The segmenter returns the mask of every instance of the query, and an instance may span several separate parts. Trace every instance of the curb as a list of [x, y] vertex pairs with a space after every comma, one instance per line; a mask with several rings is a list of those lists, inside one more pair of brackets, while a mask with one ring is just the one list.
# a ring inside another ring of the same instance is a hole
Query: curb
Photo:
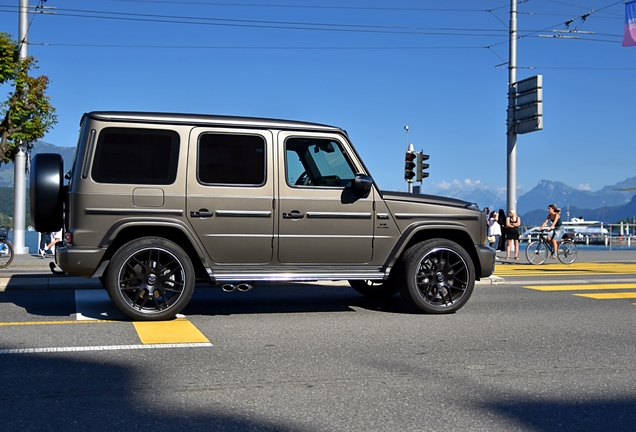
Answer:
[[497, 276], [492, 275], [490, 276], [482, 279], [475, 282], [475, 285], [492, 285], [503, 284], [507, 282], [504, 278]]

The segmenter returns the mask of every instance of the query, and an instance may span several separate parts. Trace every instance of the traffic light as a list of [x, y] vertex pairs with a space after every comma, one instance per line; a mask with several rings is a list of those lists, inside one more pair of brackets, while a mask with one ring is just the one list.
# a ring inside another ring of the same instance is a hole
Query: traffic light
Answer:
[[425, 178], [429, 177], [429, 173], [424, 171], [429, 168], [429, 164], [423, 162], [430, 158], [430, 156], [421, 152], [418, 152], [417, 155], [416, 179], [417, 182], [421, 182]]
[[406, 153], [405, 158], [405, 173], [404, 177], [407, 182], [412, 183], [413, 179], [415, 176], [414, 169], [416, 165], [414, 161], [416, 159], [416, 155], [413, 150], [409, 149]]

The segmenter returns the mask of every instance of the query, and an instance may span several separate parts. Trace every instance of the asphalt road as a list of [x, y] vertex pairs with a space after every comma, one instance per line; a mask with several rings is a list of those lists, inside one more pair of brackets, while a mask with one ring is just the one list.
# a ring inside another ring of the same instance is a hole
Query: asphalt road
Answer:
[[[499, 283], [478, 285], [466, 306], [454, 315], [437, 316], [414, 314], [398, 296], [382, 301], [364, 298], [345, 286], [311, 284], [275, 287], [257, 287], [246, 293], [224, 293], [218, 289], [198, 289], [179, 323], [187, 322], [210, 342], [202, 343], [144, 344], [141, 328], [117, 315], [101, 290], [83, 289], [30, 290], [11, 287], [0, 294], [0, 405], [3, 430], [80, 430], [227, 431], [264, 430], [291, 431], [458, 431], [505, 431], [636, 430], [636, 307], [634, 298], [595, 299], [579, 294], [636, 292], [636, 278], [628, 274], [585, 274], [576, 276], [507, 276]], [[564, 290], [577, 284], [595, 289]], [[619, 289], [598, 288], [621, 284]], [[158, 333], [170, 335], [168, 327]]]

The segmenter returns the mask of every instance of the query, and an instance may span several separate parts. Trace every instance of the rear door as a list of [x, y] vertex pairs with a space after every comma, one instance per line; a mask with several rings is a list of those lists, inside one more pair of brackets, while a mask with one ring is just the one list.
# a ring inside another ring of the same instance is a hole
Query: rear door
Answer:
[[187, 215], [192, 226], [205, 247], [210, 257], [217, 264], [268, 264], [272, 258], [274, 227], [273, 207], [275, 181], [271, 154], [272, 148], [272, 133], [266, 130], [242, 130], [218, 128], [196, 128], [191, 131], [187, 186]]

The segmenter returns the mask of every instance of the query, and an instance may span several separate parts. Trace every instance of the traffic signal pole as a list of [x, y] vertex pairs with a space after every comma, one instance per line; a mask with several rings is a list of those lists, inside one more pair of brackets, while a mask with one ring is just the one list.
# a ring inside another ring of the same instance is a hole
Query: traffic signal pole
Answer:
[[516, 209], [517, 195], [516, 177], [517, 175], [517, 137], [515, 111], [516, 99], [514, 84], [516, 83], [517, 39], [517, 0], [511, 0], [510, 11], [509, 53], [509, 61], [508, 68], [509, 72], [508, 81], [508, 98], [507, 121], [507, 210]]

